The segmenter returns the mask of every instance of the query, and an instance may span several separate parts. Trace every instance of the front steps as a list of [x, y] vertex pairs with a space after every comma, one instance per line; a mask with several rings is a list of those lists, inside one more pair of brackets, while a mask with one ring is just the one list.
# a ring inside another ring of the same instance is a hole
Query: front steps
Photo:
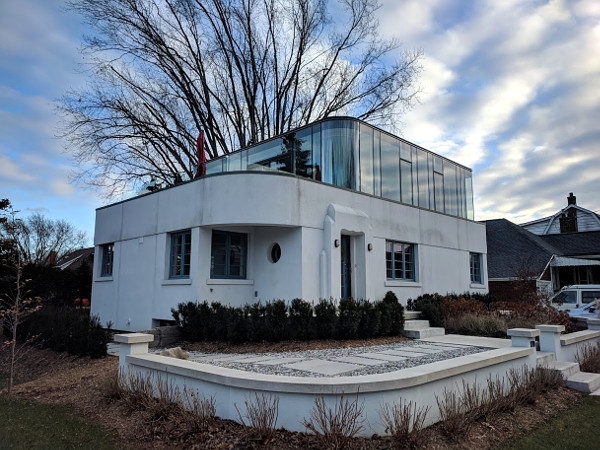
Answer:
[[552, 370], [560, 372], [565, 377], [565, 385], [571, 389], [586, 393], [590, 393], [594, 395], [600, 395], [600, 374], [581, 372], [578, 363], [574, 363], [558, 361], [543, 361], [545, 362], [539, 366]]
[[445, 335], [445, 329], [440, 327], [430, 327], [429, 321], [420, 319], [420, 311], [404, 311], [405, 322], [403, 335], [407, 337], [417, 339], [422, 339], [437, 336], [441, 336]]

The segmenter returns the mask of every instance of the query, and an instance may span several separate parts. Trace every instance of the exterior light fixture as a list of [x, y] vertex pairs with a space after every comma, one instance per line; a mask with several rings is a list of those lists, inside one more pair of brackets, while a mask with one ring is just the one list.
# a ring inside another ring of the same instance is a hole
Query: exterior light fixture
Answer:
[[340, 242], [339, 239], [335, 239], [334, 244], [334, 245], [336, 248], [340, 246]]
[[367, 247], [368, 251], [372, 251], [373, 250], [373, 246], [372, 243], [368, 243]]

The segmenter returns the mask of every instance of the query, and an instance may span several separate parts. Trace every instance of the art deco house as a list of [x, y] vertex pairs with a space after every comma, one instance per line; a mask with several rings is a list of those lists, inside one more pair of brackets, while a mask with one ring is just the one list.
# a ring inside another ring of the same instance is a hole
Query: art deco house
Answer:
[[348, 118], [329, 118], [206, 163], [206, 176], [97, 209], [95, 238], [96, 258], [94, 273], [92, 312], [99, 315], [103, 323], [110, 320], [117, 330], [140, 330], [171, 320], [171, 308], [184, 301], [214, 301], [234, 305], [278, 299], [362, 298], [376, 300], [391, 290], [403, 301], [430, 292], [487, 292], [485, 225], [473, 221], [472, 178], [471, 170], [359, 120]]

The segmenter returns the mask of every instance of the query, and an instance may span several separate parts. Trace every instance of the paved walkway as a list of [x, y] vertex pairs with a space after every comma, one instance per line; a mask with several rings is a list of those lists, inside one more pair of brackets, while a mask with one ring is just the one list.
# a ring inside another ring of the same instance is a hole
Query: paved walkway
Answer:
[[195, 352], [190, 352], [190, 360], [207, 364], [250, 372], [274, 375], [325, 377], [369, 375], [394, 371], [482, 352], [491, 348], [478, 345], [448, 342], [427, 342], [420, 339], [392, 344], [367, 347], [359, 347], [337, 348], [291, 352], [255, 354], [210, 354]]

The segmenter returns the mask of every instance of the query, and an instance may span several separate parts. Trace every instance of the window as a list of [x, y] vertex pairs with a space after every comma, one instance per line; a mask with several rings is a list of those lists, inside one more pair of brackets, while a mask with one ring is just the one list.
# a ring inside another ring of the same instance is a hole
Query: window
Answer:
[[416, 281], [415, 264], [415, 258], [416, 246], [412, 244], [390, 241], [386, 241], [386, 263], [387, 279], [396, 280]]
[[211, 255], [211, 278], [227, 278], [246, 279], [247, 234], [213, 230], [212, 236]]
[[169, 278], [189, 278], [190, 272], [191, 246], [191, 230], [171, 234], [170, 261]]
[[281, 257], [281, 248], [279, 244], [278, 243], [274, 243], [271, 247], [270, 254], [270, 261], [273, 263], [277, 263]]
[[482, 255], [478, 253], [470, 253], [470, 279], [471, 283], [479, 284], [483, 284], [482, 263]]
[[108, 243], [110, 244], [105, 244], [101, 246], [101, 252], [102, 258], [100, 274], [101, 277], [111, 277], [113, 273], [114, 246], [114, 243]]

